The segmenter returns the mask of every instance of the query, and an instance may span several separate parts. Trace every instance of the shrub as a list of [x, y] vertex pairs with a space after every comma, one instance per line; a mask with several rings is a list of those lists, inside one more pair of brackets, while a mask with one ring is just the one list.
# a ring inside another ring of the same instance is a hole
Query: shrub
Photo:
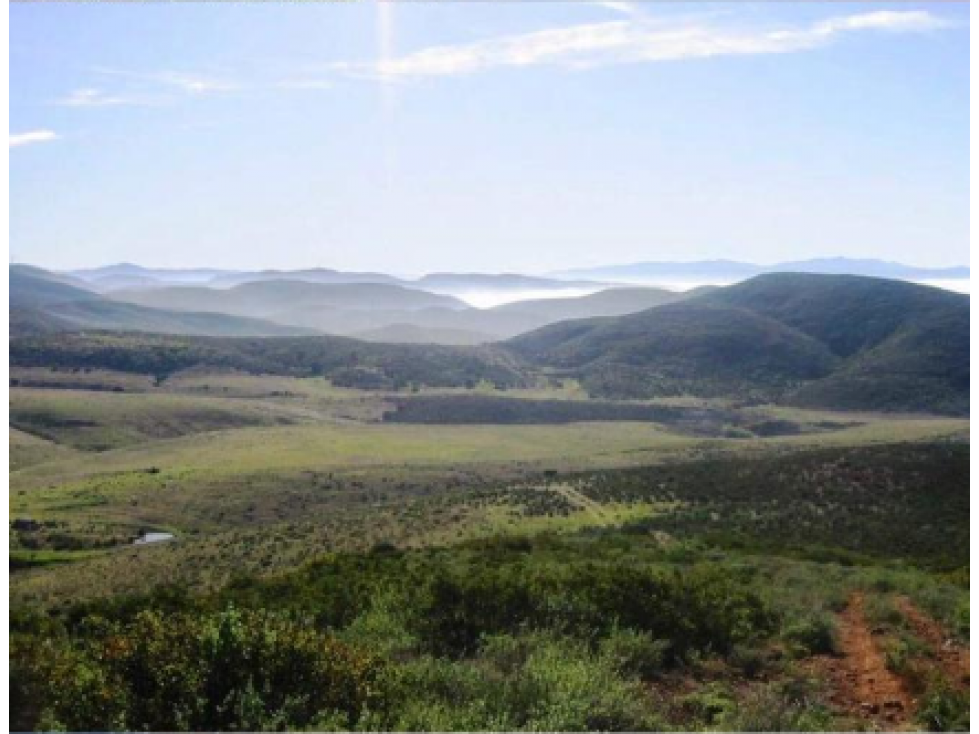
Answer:
[[808, 696], [797, 697], [790, 691], [777, 686], [764, 686], [750, 692], [739, 701], [737, 706], [727, 709], [719, 721], [721, 731], [762, 732], [782, 732], [825, 731], [832, 726], [832, 716], [828, 710], [812, 701]]
[[789, 624], [783, 632], [783, 638], [806, 655], [825, 654], [835, 655], [839, 653], [838, 631], [835, 619], [830, 615], [823, 613], [817, 613]]
[[649, 679], [661, 673], [665, 666], [665, 657], [670, 644], [668, 641], [653, 639], [650, 634], [628, 629], [615, 629], [600, 644], [601, 654], [614, 664], [619, 671], [628, 675], [637, 675], [643, 679]]
[[401, 668], [399, 675], [399, 697], [405, 706], [395, 723], [395, 729], [456, 731], [461, 730], [627, 731], [663, 729], [663, 725], [637, 679], [621, 672], [618, 658], [603, 651], [592, 651], [584, 641], [563, 638], [551, 633], [537, 632], [517, 636], [499, 635], [487, 638], [474, 658], [462, 661], [439, 660], [428, 657], [412, 661]]
[[970, 731], [970, 703], [968, 693], [958, 691], [952, 688], [944, 681], [937, 681], [925, 696], [918, 711], [918, 721], [932, 731]]
[[68, 645], [54, 645], [29, 661], [21, 650], [17, 667], [28, 670], [30, 683], [41, 690], [30, 691], [30, 699], [40, 702], [41, 726], [81, 730], [148, 729], [152, 730], [261, 729], [306, 726], [329, 711], [344, 716], [348, 726], [355, 724], [362, 712], [376, 702], [384, 671], [377, 659], [303, 625], [266, 613], [242, 612], [232, 608], [207, 616], [184, 614], [165, 616], [155, 611], [141, 611], [129, 625], [111, 625], [100, 633]]
[[754, 646], [742, 644], [735, 644], [732, 649], [727, 661], [747, 678], [756, 678], [767, 668], [769, 663], [766, 651]]

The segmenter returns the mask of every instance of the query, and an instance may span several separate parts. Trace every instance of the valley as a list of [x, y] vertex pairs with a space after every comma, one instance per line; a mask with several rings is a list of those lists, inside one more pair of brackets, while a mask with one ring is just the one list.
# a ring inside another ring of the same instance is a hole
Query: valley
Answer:
[[[10, 344], [10, 548], [15, 720], [24, 728], [53, 725], [74, 728], [272, 727], [269, 710], [293, 727], [356, 729], [744, 729], [957, 728], [968, 718], [965, 684], [948, 650], [968, 655], [968, 298], [894, 281], [776, 274], [624, 314], [564, 320], [506, 341], [470, 346], [375, 343], [340, 336], [207, 333], [81, 327], [66, 320], [61, 282], [24, 280]], [[220, 696], [248, 696], [220, 670], [208, 642], [216, 629], [235, 630], [228, 655], [269, 655], [242, 664], [254, 681], [277, 675], [276, 695], [312, 696], [304, 678], [283, 683], [279, 654], [324, 683], [307, 709], [271, 704], [233, 714], [196, 694], [203, 676]], [[540, 301], [555, 314], [582, 312], [586, 298]], [[272, 324], [263, 310], [207, 316]], [[184, 312], [147, 301], [137, 306], [175, 320]], [[103, 679], [118, 696], [86, 682]], [[184, 677], [163, 680], [163, 667]]]

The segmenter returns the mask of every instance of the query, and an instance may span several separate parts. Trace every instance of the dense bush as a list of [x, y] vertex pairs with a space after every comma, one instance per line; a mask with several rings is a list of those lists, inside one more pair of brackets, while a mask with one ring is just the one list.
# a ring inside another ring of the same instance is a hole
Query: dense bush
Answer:
[[621, 731], [656, 730], [664, 727], [640, 681], [619, 658], [606, 649], [593, 650], [586, 642], [547, 632], [488, 637], [471, 664], [423, 656], [402, 668], [400, 683], [404, 692], [405, 706], [393, 725], [396, 730], [449, 730]]
[[473, 653], [483, 635], [521, 628], [548, 628], [572, 630], [582, 634], [607, 632], [617, 626], [643, 632], [669, 644], [668, 655], [676, 661], [692, 650], [727, 653], [735, 642], [771, 632], [776, 620], [758, 594], [716, 569], [698, 568], [681, 575], [654, 572], [641, 568], [615, 568], [585, 565], [561, 573], [534, 574], [517, 565], [462, 575], [440, 574], [430, 582], [420, 604], [420, 636], [436, 653], [454, 655]]
[[304, 727], [329, 714], [347, 727], [355, 725], [363, 713], [376, 704], [384, 668], [378, 659], [298, 623], [275, 615], [231, 609], [211, 615], [166, 614], [151, 610], [140, 612], [130, 624], [119, 624], [88, 617], [71, 643], [53, 640], [40, 647], [15, 638], [12, 653], [12, 686], [20, 702], [32, 701], [40, 728], [78, 730], [255, 730]]

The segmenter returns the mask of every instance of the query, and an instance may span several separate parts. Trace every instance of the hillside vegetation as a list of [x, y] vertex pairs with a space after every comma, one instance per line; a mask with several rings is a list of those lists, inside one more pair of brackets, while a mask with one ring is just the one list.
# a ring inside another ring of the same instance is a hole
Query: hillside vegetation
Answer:
[[599, 396], [636, 398], [684, 394], [735, 397], [847, 409], [922, 410], [962, 414], [968, 411], [969, 363], [969, 297], [903, 282], [848, 276], [779, 274], [761, 276], [737, 285], [698, 294], [687, 301], [617, 318], [561, 323], [512, 339], [507, 346], [529, 361], [557, 373], [580, 378], [589, 391]]
[[414, 345], [376, 344], [338, 337], [270, 338], [263, 339], [171, 336], [147, 334], [116, 334], [106, 332], [26, 336], [11, 341], [11, 364], [24, 367], [53, 367], [61, 369], [101, 369], [152, 375], [161, 380], [180, 371], [193, 368], [305, 377], [328, 377], [336, 385], [372, 389], [404, 387], [411, 384], [447, 387], [473, 385], [482, 380], [513, 386], [525, 384], [527, 378], [507, 352], [487, 347], [470, 348]]

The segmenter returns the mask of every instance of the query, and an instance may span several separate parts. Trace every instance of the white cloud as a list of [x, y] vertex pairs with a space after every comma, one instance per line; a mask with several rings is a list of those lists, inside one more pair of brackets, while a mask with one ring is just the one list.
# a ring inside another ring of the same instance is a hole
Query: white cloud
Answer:
[[37, 143], [47, 142], [55, 140], [59, 138], [57, 134], [50, 130], [43, 129], [22, 133], [9, 135], [9, 147], [12, 148]]
[[236, 91], [241, 88], [238, 83], [228, 80], [192, 74], [168, 72], [143, 76], [147, 79], [168, 86], [173, 87], [183, 92], [198, 95]]
[[84, 88], [75, 90], [54, 102], [60, 106], [75, 107], [102, 107], [125, 106], [145, 106], [159, 104], [163, 99], [149, 95], [120, 94], [110, 94], [95, 88]]
[[778, 54], [803, 51], [824, 46], [844, 34], [871, 31], [910, 33], [929, 31], [945, 27], [947, 22], [926, 11], [876, 11], [868, 13], [835, 17], [806, 26], [774, 28], [727, 28], [689, 20], [674, 24], [633, 15], [628, 19], [566, 27], [490, 39], [472, 43], [431, 47], [401, 57], [370, 62], [333, 64], [331, 69], [356, 76], [365, 76], [382, 79], [451, 76], [469, 74], [496, 68], [548, 65], [572, 69], [580, 69], [614, 64], [675, 61], [730, 56]]
[[620, 0], [597, 0], [594, 5], [626, 15], [634, 15], [639, 13], [639, 9], [633, 2], [624, 2]]

